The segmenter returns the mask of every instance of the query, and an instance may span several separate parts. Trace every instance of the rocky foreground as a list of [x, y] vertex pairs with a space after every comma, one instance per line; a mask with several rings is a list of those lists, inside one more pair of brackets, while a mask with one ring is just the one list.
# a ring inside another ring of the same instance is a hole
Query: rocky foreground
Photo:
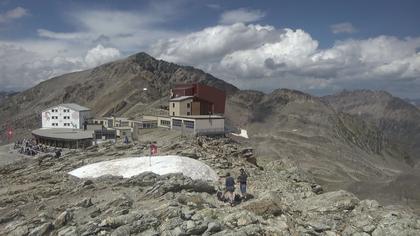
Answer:
[[118, 177], [106, 176], [96, 179], [79, 179], [66, 174], [70, 171], [89, 163], [129, 156], [142, 156], [148, 153], [148, 146], [141, 142], [129, 145], [105, 144], [82, 151], [68, 151], [59, 160], [47, 155], [19, 161], [0, 168], [0, 235], [167, 235], [376, 235], [420, 235], [420, 218], [410, 211], [399, 208], [381, 206], [374, 200], [360, 200], [350, 193], [345, 191], [325, 192], [289, 160], [278, 160], [267, 162], [259, 162], [261, 169], [243, 159], [241, 153], [243, 145], [229, 138], [198, 138], [172, 137], [158, 142], [161, 154], [177, 154], [200, 160], [212, 167], [222, 177], [227, 171], [236, 176], [243, 166], [250, 174], [249, 192], [254, 197], [233, 207], [218, 200], [215, 193], [221, 187], [221, 183], [211, 183], [191, 179], [180, 174], [161, 176], [151, 173], [144, 173], [128, 179]]

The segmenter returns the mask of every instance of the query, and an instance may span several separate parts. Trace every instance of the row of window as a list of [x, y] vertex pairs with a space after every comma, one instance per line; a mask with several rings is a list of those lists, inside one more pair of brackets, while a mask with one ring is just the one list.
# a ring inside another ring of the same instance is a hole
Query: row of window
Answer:
[[[184, 124], [185, 128], [194, 129], [194, 121], [192, 121], [184, 120]], [[172, 126], [182, 127], [182, 120], [177, 119], [173, 119], [172, 122]]]
[[182, 120], [177, 119], [173, 119], [172, 122], [172, 126], [174, 126], [181, 127], [182, 125]]
[[[63, 109], [63, 112], [70, 112], [70, 109]], [[59, 112], [59, 110], [57, 109], [52, 109], [52, 112]]]
[[[192, 103], [187, 103], [187, 108], [190, 108], [191, 104]], [[173, 101], [172, 106], [174, 109], [175, 107], [175, 103]]]
[[168, 126], [169, 128], [170, 124], [170, 121], [166, 120], [161, 120], [160, 123], [160, 125], [164, 126]]
[[[64, 126], [66, 126], [70, 127], [72, 125], [69, 123], [64, 123]], [[58, 126], [58, 123], [52, 123], [52, 126]]]
[[[65, 116], [62, 118], [66, 119], [70, 119], [70, 116]], [[52, 119], [58, 119], [58, 116], [52, 116]]]
[[184, 121], [185, 127], [187, 128], [194, 129], [194, 121]]

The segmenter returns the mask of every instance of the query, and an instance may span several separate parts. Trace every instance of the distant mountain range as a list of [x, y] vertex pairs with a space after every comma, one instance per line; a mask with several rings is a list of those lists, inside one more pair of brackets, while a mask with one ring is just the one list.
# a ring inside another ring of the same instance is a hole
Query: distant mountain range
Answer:
[[18, 93], [16, 92], [4, 91], [0, 91], [0, 104], [1, 102], [1, 101], [7, 98], [16, 94]]
[[[389, 189], [389, 182], [407, 189], [416, 189], [404, 193], [411, 203], [420, 207], [420, 189], [412, 185], [417, 183], [420, 154], [420, 110], [404, 100], [394, 97], [387, 93], [366, 90], [340, 93], [324, 97], [316, 97], [299, 91], [279, 89], [267, 94], [257, 91], [239, 89], [201, 70], [186, 66], [182, 66], [156, 59], [144, 53], [139, 53], [124, 59], [105, 64], [89, 70], [67, 74], [45, 81], [34, 87], [13, 96], [6, 97], [0, 104], [0, 132], [4, 133], [7, 123], [12, 124], [18, 137], [29, 136], [30, 130], [40, 126], [40, 111], [50, 106], [60, 103], [74, 102], [92, 108], [96, 116], [116, 115], [136, 118], [144, 114], [167, 114], [167, 110], [161, 109], [168, 104], [170, 86], [179, 83], [197, 82], [223, 89], [228, 95], [225, 114], [227, 126], [246, 129], [250, 137], [249, 142], [255, 149], [260, 161], [285, 158], [293, 160], [329, 189], [348, 189], [363, 197], [378, 198], [385, 202], [394, 203], [400, 201], [402, 192]], [[401, 178], [406, 181], [400, 183]]]
[[419, 108], [420, 110], [420, 99], [405, 99], [406, 101]]

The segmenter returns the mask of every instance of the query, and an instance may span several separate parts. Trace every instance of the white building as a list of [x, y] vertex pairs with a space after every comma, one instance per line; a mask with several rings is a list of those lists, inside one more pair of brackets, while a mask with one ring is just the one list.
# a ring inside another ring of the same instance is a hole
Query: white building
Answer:
[[63, 128], [82, 129], [85, 121], [91, 118], [91, 111], [89, 108], [81, 106], [77, 104], [73, 103], [66, 104], [61, 104], [47, 109], [42, 112], [42, 128]]
[[197, 136], [202, 135], [207, 135], [224, 134], [224, 116], [213, 115], [209, 116], [210, 115], [193, 115], [191, 116], [179, 116], [171, 117], [171, 130], [178, 130], [185, 134], [192, 134]]

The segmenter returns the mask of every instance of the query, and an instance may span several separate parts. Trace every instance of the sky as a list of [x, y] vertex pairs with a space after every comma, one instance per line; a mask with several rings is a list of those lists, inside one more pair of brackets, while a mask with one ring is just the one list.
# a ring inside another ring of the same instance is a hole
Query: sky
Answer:
[[345, 1], [329, 0], [259, 1], [237, 0], [222, 1], [214, 0], [151, 0], [147, 1], [109, 0], [39, 0], [35, 1], [9, 0], [0, 0], [0, 91], [19, 91], [32, 87], [40, 82], [61, 74], [88, 69], [113, 60], [120, 59], [139, 52], [145, 52], [157, 58], [183, 65], [190, 65], [201, 69], [242, 89], [253, 89], [269, 92], [278, 88], [296, 89], [316, 95], [332, 94], [344, 90], [362, 89], [385, 90], [402, 98], [420, 98], [420, 1], [414, 0], [361, 0]]

